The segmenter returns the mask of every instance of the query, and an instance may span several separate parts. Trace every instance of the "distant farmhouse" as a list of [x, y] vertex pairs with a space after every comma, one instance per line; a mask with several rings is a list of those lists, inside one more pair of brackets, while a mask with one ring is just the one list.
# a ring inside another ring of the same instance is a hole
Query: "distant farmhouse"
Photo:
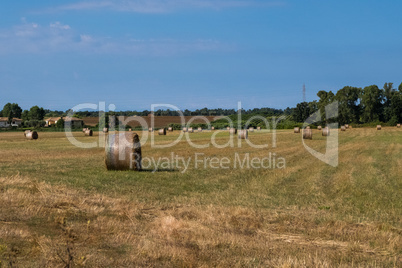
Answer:
[[75, 128], [79, 128], [83, 126], [84, 125], [84, 121], [82, 119], [73, 117], [50, 117], [51, 118], [44, 119], [44, 120], [46, 123], [46, 125], [44, 126], [48, 127], [56, 124], [58, 120], [59, 120], [62, 118], [66, 122], [64, 123], [71, 122], [71, 127]]
[[22, 120], [17, 118], [13, 118], [10, 125], [8, 122], [9, 121], [7, 117], [0, 117], [0, 127], [8, 127], [12, 126], [13, 127], [17, 127], [21, 126], [22, 122]]

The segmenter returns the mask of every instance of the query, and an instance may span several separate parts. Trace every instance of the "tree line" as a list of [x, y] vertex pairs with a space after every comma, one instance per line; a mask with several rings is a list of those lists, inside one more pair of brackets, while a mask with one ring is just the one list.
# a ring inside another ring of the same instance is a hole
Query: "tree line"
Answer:
[[[298, 103], [295, 108], [277, 109], [267, 107], [250, 109], [241, 111], [244, 116], [259, 115], [269, 117], [273, 116], [286, 115], [291, 116], [292, 120], [297, 123], [302, 123], [312, 114], [318, 111], [321, 113], [322, 121], [326, 121], [325, 107], [329, 104], [338, 101], [338, 117], [331, 119], [342, 124], [355, 123], [360, 124], [376, 122], [385, 122], [392, 125], [402, 122], [402, 82], [396, 90], [392, 83], [385, 83], [381, 90], [376, 84], [364, 87], [365, 88], [346, 86], [336, 92], [320, 90], [317, 94], [318, 100]], [[53, 111], [36, 106], [31, 107], [29, 110], [22, 110], [20, 106], [16, 103], [7, 103], [0, 112], [0, 117], [7, 117], [10, 123], [13, 118], [21, 118], [25, 126], [40, 126], [44, 124], [43, 119], [46, 117], [65, 117], [71, 112], [78, 118], [103, 116], [105, 113], [97, 111]], [[203, 108], [192, 111], [186, 109], [181, 112], [186, 116], [229, 116], [237, 114], [238, 111], [234, 109], [224, 109], [220, 108], [214, 109]], [[148, 110], [141, 111], [113, 111], [107, 112], [106, 115], [126, 116], [147, 116], [152, 113]], [[179, 111], [160, 109], [152, 112], [156, 116], [180, 116]]]
[[384, 122], [393, 125], [402, 122], [402, 82], [396, 90], [392, 83], [385, 83], [382, 89], [375, 85], [367, 86], [363, 88], [346, 86], [334, 93], [331, 91], [326, 91], [322, 90], [317, 93], [319, 100], [310, 102], [303, 102], [299, 103], [292, 110], [292, 117], [295, 122], [304, 122], [309, 116], [319, 110], [323, 119], [326, 121], [325, 107], [329, 104], [338, 101], [338, 117], [332, 119], [332, 121], [336, 121], [342, 124], [356, 123], [360, 124], [376, 122]]

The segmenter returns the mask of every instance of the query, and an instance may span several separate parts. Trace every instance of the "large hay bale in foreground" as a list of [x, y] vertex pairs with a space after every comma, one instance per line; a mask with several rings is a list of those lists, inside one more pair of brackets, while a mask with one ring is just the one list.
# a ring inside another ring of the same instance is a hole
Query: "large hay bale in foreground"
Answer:
[[26, 139], [30, 140], [34, 140], [38, 139], [38, 133], [35, 131], [31, 131], [27, 133], [26, 134]]
[[93, 136], [93, 131], [91, 129], [87, 129], [85, 132], [85, 136]]
[[318, 130], [322, 130], [322, 127], [320, 126], [317, 127]]
[[158, 135], [166, 135], [166, 128], [161, 128], [160, 130], [159, 128]]
[[248, 139], [248, 130], [244, 129], [245, 130], [239, 130], [238, 133], [238, 139]]
[[341, 131], [346, 131], [346, 127], [345, 126], [341, 126], [341, 130], [340, 128]]
[[322, 129], [322, 136], [330, 136], [330, 128], [328, 127], [326, 127]]
[[381, 130], [382, 126], [381, 128], [381, 125], [377, 125], [376, 128], [377, 130]]
[[31, 130], [25, 130], [24, 133], [25, 138], [27, 134], [31, 132]]
[[141, 152], [141, 146], [140, 142], [139, 137], [136, 133], [132, 132], [125, 132], [121, 133], [108, 135], [108, 138], [106, 139], [105, 152], [105, 163], [108, 170], [134, 170], [138, 171], [141, 170], [141, 161], [142, 157]]
[[312, 130], [309, 128], [305, 128], [307, 129], [303, 129], [303, 139], [308, 139], [312, 140]]
[[106, 127], [104, 128], [103, 129], [103, 133], [108, 133], [108, 128]]
[[168, 130], [169, 132], [173, 132], [173, 128], [171, 127], [169, 127]]
[[231, 128], [229, 131], [230, 135], [236, 135], [237, 133], [237, 129], [235, 128]]
[[294, 133], [300, 133], [300, 128], [299, 127], [295, 127], [294, 129]]
[[397, 128], [400, 128], [401, 126], [401, 124], [397, 124]]

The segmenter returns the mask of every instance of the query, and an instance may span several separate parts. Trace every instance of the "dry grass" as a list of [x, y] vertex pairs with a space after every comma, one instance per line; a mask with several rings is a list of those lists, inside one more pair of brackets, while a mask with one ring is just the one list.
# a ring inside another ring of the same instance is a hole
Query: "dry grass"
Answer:
[[[208, 267], [213, 266], [336, 267], [364, 266], [401, 267], [401, 204], [400, 197], [401, 183], [399, 173], [402, 167], [402, 139], [397, 129], [385, 128], [381, 132], [371, 129], [357, 129], [340, 137], [340, 163], [338, 168], [329, 167], [306, 154], [301, 144], [301, 137], [289, 131], [279, 131], [277, 148], [255, 149], [248, 146], [237, 148], [238, 139], [234, 139], [235, 148], [219, 149], [211, 148], [196, 150], [209, 156], [227, 156], [231, 158], [235, 152], [264, 156], [269, 150], [287, 160], [287, 169], [252, 170], [190, 169], [188, 173], [172, 172], [109, 172], [104, 169], [102, 148], [80, 149], [71, 145], [61, 133], [40, 133], [42, 139], [35, 141], [26, 141], [22, 133], [0, 133], [0, 260], [3, 265], [22, 266], [63, 267], [67, 265], [107, 267], [114, 266], [173, 266]], [[155, 149], [146, 143], [143, 147], [143, 155], [158, 157], [168, 155], [172, 149]], [[184, 140], [173, 149], [180, 156], [194, 156], [194, 151]], [[271, 141], [271, 133], [257, 132], [249, 136], [250, 141], [257, 144]], [[203, 132], [191, 134], [194, 143], [201, 144], [208, 142], [212, 133]], [[305, 143], [317, 150], [324, 150], [326, 138], [317, 135], [317, 139]], [[156, 136], [157, 142], [162, 145], [178, 136], [177, 131], [166, 136]], [[80, 141], [92, 142], [98, 139], [96, 131], [93, 137], [76, 136]], [[218, 136], [218, 143], [225, 144], [231, 136], [226, 132]]]

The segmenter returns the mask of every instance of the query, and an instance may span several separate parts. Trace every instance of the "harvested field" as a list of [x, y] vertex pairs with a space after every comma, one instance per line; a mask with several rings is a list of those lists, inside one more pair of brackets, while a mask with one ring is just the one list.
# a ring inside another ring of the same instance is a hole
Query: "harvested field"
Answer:
[[[2, 265], [25, 267], [63, 267], [67, 265], [104, 267], [117, 266], [178, 266], [229, 267], [236, 266], [300, 267], [401, 267], [402, 203], [401, 199], [402, 141], [400, 130], [394, 127], [383, 127], [381, 132], [371, 128], [354, 129], [339, 135], [339, 167], [331, 167], [313, 157], [304, 149], [300, 135], [294, 135], [292, 130], [278, 131], [276, 148], [272, 147], [272, 133], [262, 132], [249, 133], [248, 142], [261, 145], [268, 142], [269, 147], [264, 149], [254, 148], [226, 132], [202, 132], [189, 135], [193, 143], [200, 145], [210, 143], [211, 136], [216, 135], [216, 144], [225, 144], [233, 137], [233, 147], [221, 149], [213, 147], [195, 150], [188, 144], [185, 137], [172, 148], [152, 148], [149, 141], [142, 146], [142, 156], [150, 158], [169, 157], [173, 154], [190, 160], [188, 170], [182, 167], [156, 167], [152, 163], [141, 172], [119, 171], [106, 171], [103, 148], [84, 149], [73, 146], [66, 138], [64, 133], [39, 133], [40, 139], [28, 142], [21, 133], [0, 133], [0, 260]], [[237, 152], [243, 161], [247, 153], [252, 157], [267, 157], [269, 152], [286, 160], [286, 168], [215, 168], [196, 164], [195, 153], [203, 154], [200, 158], [226, 157], [235, 162]], [[306, 145], [325, 154], [326, 137], [317, 134], [313, 140], [306, 140]], [[176, 131], [165, 136], [155, 135], [155, 144], [166, 144], [176, 139], [182, 132]], [[98, 141], [102, 134], [95, 132], [93, 137], [85, 137], [78, 131], [75, 136], [78, 141], [87, 143]]]

